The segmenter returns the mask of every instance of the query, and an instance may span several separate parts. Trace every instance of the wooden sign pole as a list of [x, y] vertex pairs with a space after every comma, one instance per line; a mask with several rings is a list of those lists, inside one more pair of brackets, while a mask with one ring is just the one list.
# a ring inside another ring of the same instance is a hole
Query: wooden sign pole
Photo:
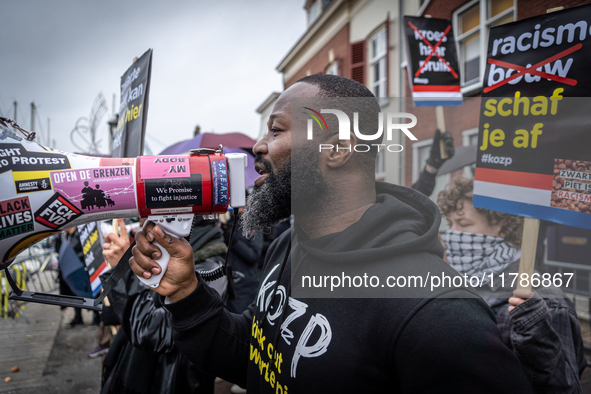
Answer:
[[[441, 132], [442, 133], [446, 131], [445, 120], [444, 115], [443, 106], [439, 105], [440, 106], [436, 106], [436, 115], [437, 127]], [[444, 139], [440, 139], [440, 154], [442, 159], [447, 159], [448, 157], [443, 140]]]
[[118, 235], [120, 235], [120, 232], [118, 219], [113, 219], [112, 222], [112, 232]]
[[[517, 284], [516, 288], [519, 289], [531, 290], [531, 279], [534, 272], [536, 252], [540, 221], [539, 219], [525, 218], [524, 223], [522, 239], [521, 254], [519, 269], [519, 275], [517, 279]], [[522, 278], [522, 274], [526, 274], [527, 280], [523, 281], [528, 286], [522, 286], [521, 280]]]

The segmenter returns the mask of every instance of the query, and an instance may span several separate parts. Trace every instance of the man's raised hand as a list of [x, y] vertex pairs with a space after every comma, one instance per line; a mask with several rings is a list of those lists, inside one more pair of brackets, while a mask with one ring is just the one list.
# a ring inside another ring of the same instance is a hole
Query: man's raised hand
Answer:
[[116, 266], [131, 244], [127, 230], [123, 219], [117, 219], [116, 225], [121, 229], [120, 234], [115, 227], [113, 232], [106, 235], [105, 239], [107, 242], [103, 246], [103, 251], [102, 253], [105, 259], [112, 267]]
[[153, 290], [175, 302], [187, 296], [194, 291], [198, 283], [194, 269], [193, 250], [189, 243], [183, 238], [179, 239], [166, 233], [159, 227], [150, 222], [145, 225], [143, 230], [136, 234], [136, 246], [132, 249], [133, 255], [129, 262], [132, 271], [138, 276], [148, 279], [154, 274], [159, 274], [161, 270], [159, 264], [153, 259], [159, 259], [161, 255], [160, 249], [151, 243], [155, 241], [165, 249], [171, 255], [168, 267], [158, 287]]

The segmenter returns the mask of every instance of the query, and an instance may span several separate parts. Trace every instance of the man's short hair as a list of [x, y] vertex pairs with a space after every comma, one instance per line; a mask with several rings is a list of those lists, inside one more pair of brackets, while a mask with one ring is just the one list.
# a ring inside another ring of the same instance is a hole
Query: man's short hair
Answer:
[[375, 98], [372, 92], [362, 84], [354, 80], [337, 75], [321, 74], [312, 74], [314, 75], [307, 76], [297, 81], [297, 83], [305, 83], [316, 86], [320, 89], [320, 97], [364, 97]]
[[[360, 98], [363, 100], [343, 100], [338, 102], [338, 109], [344, 112], [348, 115], [351, 122], [351, 127], [353, 127], [353, 113], [357, 112], [359, 115], [359, 129], [362, 134], [375, 134], [379, 126], [378, 122], [381, 109], [379, 103], [374, 95], [369, 89], [359, 82], [341, 76], [325, 74], [314, 74], [303, 78], [297, 81], [297, 83], [306, 83], [318, 87], [320, 92], [317, 97], [336, 98]], [[375, 158], [378, 151], [377, 147], [370, 144], [381, 144], [383, 136], [383, 132], [381, 138], [369, 142], [371, 149], [367, 152], [356, 152], [359, 156], [360, 162], [367, 171], [375, 172]], [[332, 128], [335, 132], [328, 134], [331, 136], [336, 134], [337, 128]], [[338, 101], [333, 100], [329, 101], [333, 103]]]

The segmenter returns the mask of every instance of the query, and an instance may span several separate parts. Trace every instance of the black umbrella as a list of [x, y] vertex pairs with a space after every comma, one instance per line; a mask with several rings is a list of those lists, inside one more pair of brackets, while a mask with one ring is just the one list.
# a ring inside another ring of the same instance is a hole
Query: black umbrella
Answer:
[[469, 146], [461, 146], [455, 148], [455, 152], [453, 157], [445, 161], [439, 169], [437, 173], [438, 176], [446, 174], [463, 168], [463, 167], [471, 165], [475, 163], [477, 158], [477, 145], [471, 145]]

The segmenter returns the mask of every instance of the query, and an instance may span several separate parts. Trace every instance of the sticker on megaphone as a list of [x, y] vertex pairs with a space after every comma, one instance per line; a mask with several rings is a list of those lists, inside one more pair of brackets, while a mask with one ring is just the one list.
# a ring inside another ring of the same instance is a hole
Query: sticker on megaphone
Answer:
[[[166, 221], [165, 230], [178, 237], [190, 235], [193, 215], [213, 215], [226, 212], [230, 204], [235, 207], [243, 206], [245, 201], [244, 173], [247, 161], [245, 154], [223, 154], [221, 149], [197, 149], [186, 155], [160, 156], [142, 156], [137, 158], [104, 158], [65, 153], [43, 147], [20, 137], [3, 127], [0, 131], [0, 255], [2, 259], [0, 269], [6, 268], [14, 257], [25, 248], [60, 230], [86, 223], [103, 220], [139, 216], [160, 224]], [[157, 288], [159, 281], [151, 278], [149, 285]], [[166, 270], [163, 256], [158, 262], [163, 266], [162, 275]]]

